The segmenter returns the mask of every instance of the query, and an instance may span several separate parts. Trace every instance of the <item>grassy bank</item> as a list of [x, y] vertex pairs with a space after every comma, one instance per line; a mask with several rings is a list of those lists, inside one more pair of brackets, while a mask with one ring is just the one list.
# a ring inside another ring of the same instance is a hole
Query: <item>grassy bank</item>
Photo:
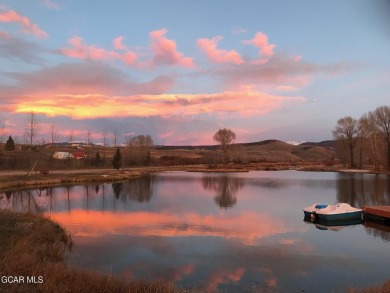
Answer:
[[389, 293], [390, 291], [390, 280], [389, 280], [382, 285], [380, 285], [368, 288], [362, 289], [350, 289], [346, 292], [349, 293]]
[[39, 292], [43, 293], [64, 292], [132, 292], [140, 293], [147, 292], [185, 292], [176, 288], [172, 284], [164, 282], [154, 282], [150, 283], [139, 281], [132, 282], [120, 280], [110, 275], [85, 271], [67, 266], [64, 256], [67, 249], [71, 249], [72, 245], [71, 239], [60, 226], [41, 216], [13, 213], [5, 211], [0, 211], [0, 278], [0, 292]]
[[0, 176], [0, 190], [11, 189], [25, 188], [41, 186], [53, 186], [58, 185], [73, 184], [97, 182], [110, 182], [121, 181], [136, 177], [141, 176], [143, 172], [129, 171], [122, 171], [124, 172], [114, 171], [108, 172], [102, 171], [100, 174], [95, 172], [91, 173], [86, 173], [88, 172], [81, 173], [76, 170], [75, 169], [73, 175], [71, 171], [66, 174], [60, 172], [56, 174], [40, 175], [42, 174], [29, 176], [23, 175], [14, 175]]

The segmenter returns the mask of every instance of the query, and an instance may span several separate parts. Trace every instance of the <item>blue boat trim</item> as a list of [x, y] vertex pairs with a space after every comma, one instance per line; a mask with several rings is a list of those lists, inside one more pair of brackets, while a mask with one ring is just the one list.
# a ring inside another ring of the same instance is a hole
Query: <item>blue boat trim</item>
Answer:
[[323, 209], [329, 206], [326, 204], [318, 204], [314, 207], [317, 209]]

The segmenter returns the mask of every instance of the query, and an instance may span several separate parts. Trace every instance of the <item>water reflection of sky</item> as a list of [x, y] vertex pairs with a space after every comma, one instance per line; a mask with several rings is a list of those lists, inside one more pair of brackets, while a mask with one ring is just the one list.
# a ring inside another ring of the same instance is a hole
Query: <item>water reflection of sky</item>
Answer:
[[63, 225], [72, 233], [76, 246], [70, 257], [70, 262], [83, 267], [111, 272], [126, 277], [169, 280], [186, 287], [200, 287], [206, 291], [238, 292], [270, 287], [282, 291], [335, 292], [346, 288], [371, 286], [390, 278], [389, 249], [389, 233], [358, 225], [329, 230], [320, 230], [313, 224], [304, 222], [302, 208], [316, 202], [335, 203], [339, 201], [348, 202], [357, 207], [365, 204], [390, 204], [389, 178], [385, 176], [285, 171], [275, 172], [257, 172], [229, 174], [172, 172], [149, 176], [120, 183], [86, 186], [61, 187], [8, 193], [0, 202], [1, 206], [16, 210], [42, 211]]

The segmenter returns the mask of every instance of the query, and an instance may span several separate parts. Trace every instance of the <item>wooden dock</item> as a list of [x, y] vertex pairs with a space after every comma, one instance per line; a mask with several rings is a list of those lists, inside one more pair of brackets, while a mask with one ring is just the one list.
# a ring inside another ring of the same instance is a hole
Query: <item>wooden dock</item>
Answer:
[[365, 206], [364, 209], [364, 219], [367, 220], [383, 223], [387, 225], [390, 225], [390, 206]]

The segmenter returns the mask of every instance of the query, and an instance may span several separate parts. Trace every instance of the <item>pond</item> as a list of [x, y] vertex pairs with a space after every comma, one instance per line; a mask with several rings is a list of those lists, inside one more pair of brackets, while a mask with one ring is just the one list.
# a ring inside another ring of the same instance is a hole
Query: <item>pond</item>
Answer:
[[43, 212], [63, 226], [72, 234], [75, 246], [69, 256], [69, 262], [79, 267], [112, 273], [123, 278], [140, 278], [148, 280], [167, 280], [185, 288], [199, 288], [203, 292], [341, 292], [351, 287], [360, 288], [382, 284], [390, 278], [390, 227], [361, 224], [346, 226], [327, 227], [304, 221], [303, 208], [317, 202], [329, 203], [346, 202], [356, 207], [367, 205], [390, 205], [390, 181], [387, 175], [352, 174], [288, 171], [255, 171], [247, 173], [204, 173], [170, 172], [150, 175], [120, 183], [110, 183], [95, 185], [54, 187], [3, 193], [0, 207], [18, 211]]

